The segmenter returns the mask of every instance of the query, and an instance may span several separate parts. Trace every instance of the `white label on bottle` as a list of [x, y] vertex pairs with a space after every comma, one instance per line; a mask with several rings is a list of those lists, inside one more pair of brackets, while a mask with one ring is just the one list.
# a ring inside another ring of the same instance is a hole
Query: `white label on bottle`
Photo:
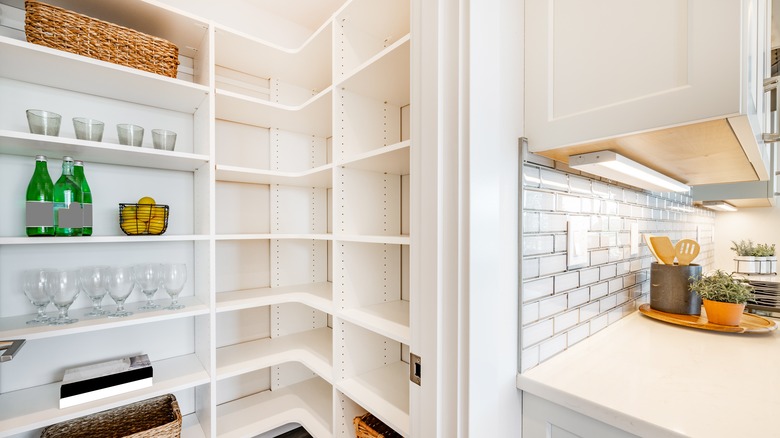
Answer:
[[90, 203], [84, 203], [86, 204], [82, 204], [83, 220], [83, 227], [92, 227], [92, 204]]
[[30, 201], [26, 201], [26, 227], [54, 227], [53, 202]]

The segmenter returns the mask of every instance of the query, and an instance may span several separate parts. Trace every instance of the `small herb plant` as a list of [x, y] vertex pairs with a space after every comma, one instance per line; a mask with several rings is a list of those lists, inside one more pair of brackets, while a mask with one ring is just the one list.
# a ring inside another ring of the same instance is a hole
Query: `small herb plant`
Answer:
[[729, 303], [742, 304], [754, 298], [753, 291], [753, 286], [742, 280], [735, 278], [731, 275], [721, 270], [716, 271], [703, 276], [697, 280], [692, 276], [693, 282], [689, 285], [689, 289], [701, 296], [702, 299]]
[[775, 244], [757, 244], [755, 250], [755, 256], [760, 257], [767, 257], [775, 255]]
[[732, 241], [733, 246], [730, 249], [736, 252], [737, 256], [755, 256], [756, 251], [756, 247], [752, 240], [741, 240], [739, 243]]

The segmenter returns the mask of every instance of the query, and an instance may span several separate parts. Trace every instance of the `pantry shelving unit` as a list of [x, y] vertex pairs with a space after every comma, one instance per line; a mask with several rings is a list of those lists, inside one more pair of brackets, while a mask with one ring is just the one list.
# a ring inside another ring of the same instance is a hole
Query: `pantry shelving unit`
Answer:
[[[184, 437], [238, 437], [262, 435], [291, 423], [302, 424], [314, 437], [354, 437], [352, 419], [369, 411], [405, 436], [411, 435], [409, 357], [412, 338], [410, 269], [410, 247], [416, 243], [410, 212], [413, 145], [410, 140], [410, 0], [348, 0], [299, 46], [292, 49], [152, 0], [119, 0], [108, 4], [95, 0], [56, 0], [53, 4], [172, 40], [180, 48], [180, 77], [169, 78], [27, 43], [21, 38], [0, 36], [0, 64], [0, 184], [7, 188], [0, 196], [8, 207], [0, 217], [0, 338], [29, 340], [17, 358], [0, 366], [0, 436], [32, 437], [44, 426], [172, 391], [181, 402]], [[136, 313], [123, 319], [88, 319], [89, 302], [80, 296], [70, 312], [81, 321], [67, 327], [27, 326], [33, 310], [19, 289], [19, 272], [36, 267], [72, 268], [92, 264], [129, 264], [148, 260], [186, 262], [190, 270], [180, 311], [138, 311], [142, 294], [134, 293], [127, 306]], [[95, 236], [71, 238], [25, 238], [23, 196], [36, 153], [48, 156], [50, 173], [56, 180], [60, 156], [69, 155], [84, 160], [94, 199]], [[59, 383], [66, 368], [142, 352], [151, 355], [155, 374], [153, 387], [61, 410], [57, 406]], [[118, 202], [131, 202], [146, 195], [172, 207], [168, 230], [163, 236], [124, 236], [117, 223]], [[23, 111], [37, 106], [63, 115], [60, 137], [29, 134]], [[68, 122], [75, 116], [95, 117], [107, 123], [103, 142], [76, 140]], [[130, 122], [144, 126], [148, 134], [142, 148], [119, 146], [113, 125]], [[154, 150], [148, 132], [153, 128], [169, 128], [179, 133], [175, 152]], [[5, 7], [15, 7], [13, 0], [0, 0]]]

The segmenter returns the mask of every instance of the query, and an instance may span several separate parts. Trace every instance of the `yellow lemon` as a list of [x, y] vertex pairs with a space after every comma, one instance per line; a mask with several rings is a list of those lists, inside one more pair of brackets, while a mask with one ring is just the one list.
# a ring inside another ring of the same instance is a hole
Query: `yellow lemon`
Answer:
[[122, 208], [121, 217], [123, 221], [130, 220], [135, 220], [136, 218], [136, 208], [137, 207], [128, 205]]
[[148, 226], [148, 233], [156, 235], [162, 234], [165, 228], [165, 222], [163, 218], [154, 217], [149, 221]]
[[156, 204], [156, 202], [153, 198], [147, 196], [140, 198], [137, 202], [137, 204], [147, 204], [152, 205]]
[[153, 218], [164, 218], [165, 216], [165, 209], [164, 207], [160, 207], [154, 206], [156, 207], [152, 207], [152, 211], [151, 216]]
[[126, 220], [122, 222], [121, 227], [124, 231], [130, 234], [136, 235], [145, 233], [147, 230], [147, 224], [141, 221], [134, 219], [129, 219], [131, 220]]

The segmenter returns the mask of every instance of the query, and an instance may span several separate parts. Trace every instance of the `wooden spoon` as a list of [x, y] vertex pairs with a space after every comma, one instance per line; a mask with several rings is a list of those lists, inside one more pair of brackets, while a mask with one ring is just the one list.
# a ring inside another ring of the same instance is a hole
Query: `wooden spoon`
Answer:
[[651, 236], [649, 239], [654, 250], [657, 255], [663, 262], [665, 264], [673, 265], [676, 254], [675, 248], [668, 236]]
[[652, 244], [650, 240], [650, 238], [655, 237], [651, 234], [644, 233], [643, 236], [646, 244], [648, 248], [659, 264], [665, 264], [655, 251]]
[[689, 265], [691, 261], [697, 257], [700, 251], [700, 245], [695, 240], [689, 239], [682, 239], [677, 242], [675, 246], [676, 256], [678, 261], [678, 265], [684, 266]]

